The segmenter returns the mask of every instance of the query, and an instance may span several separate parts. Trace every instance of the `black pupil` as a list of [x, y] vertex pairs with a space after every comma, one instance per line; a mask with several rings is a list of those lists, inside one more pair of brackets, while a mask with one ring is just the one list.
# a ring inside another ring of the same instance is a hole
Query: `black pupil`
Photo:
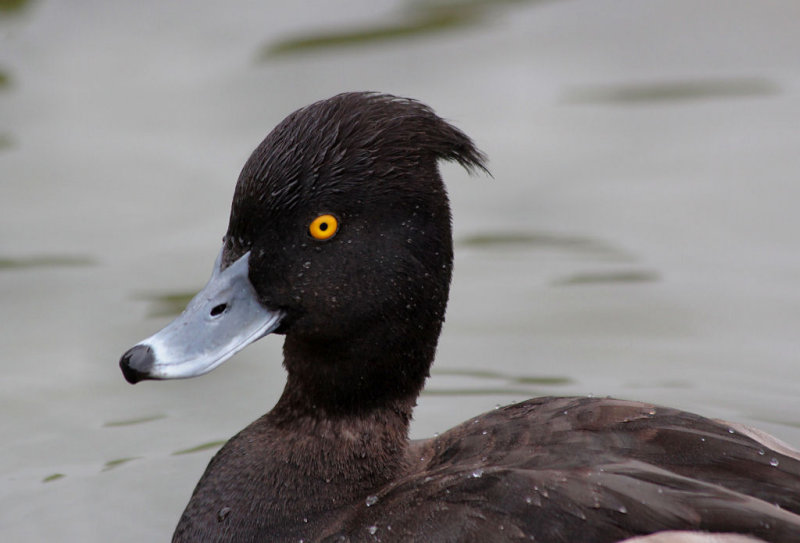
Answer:
[[319, 229], [324, 232], [325, 231], [328, 229], [328, 224], [327, 222], [323, 222], [319, 225]]
[[211, 316], [216, 316], [220, 314], [225, 311], [226, 307], [226, 304], [220, 304], [214, 307], [213, 307], [210, 313]]

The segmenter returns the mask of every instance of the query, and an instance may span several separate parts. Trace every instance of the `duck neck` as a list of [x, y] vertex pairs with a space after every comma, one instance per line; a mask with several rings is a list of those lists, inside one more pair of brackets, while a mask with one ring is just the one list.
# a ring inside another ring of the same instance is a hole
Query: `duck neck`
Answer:
[[288, 371], [287, 384], [280, 399], [268, 416], [271, 424], [283, 434], [297, 436], [297, 454], [310, 456], [306, 464], [310, 475], [347, 482], [353, 491], [362, 491], [362, 483], [372, 488], [392, 479], [404, 468], [409, 426], [416, 399], [424, 383], [434, 352], [439, 326], [434, 326], [428, 342], [414, 342], [416, 346], [377, 348], [372, 355], [362, 340], [352, 340], [338, 344], [331, 341], [315, 343], [287, 336], [284, 346], [285, 365]]
[[[287, 370], [287, 385], [275, 409], [276, 413], [286, 414], [289, 424], [294, 416], [325, 419], [367, 419], [375, 416], [399, 419], [407, 428], [416, 399], [423, 387], [433, 360], [442, 322], [441, 318], [415, 329], [413, 335], [398, 330], [393, 320], [374, 324], [367, 330], [361, 330], [361, 335], [349, 334], [343, 339], [318, 341], [287, 335], [284, 345], [284, 365]], [[408, 319], [419, 323], [420, 319]]]
[[291, 383], [287, 383], [287, 390], [273, 410], [266, 416], [275, 432], [287, 466], [294, 466], [297, 471], [296, 475], [309, 489], [324, 482], [326, 496], [323, 505], [326, 509], [331, 506], [331, 494], [341, 505], [364, 498], [377, 488], [397, 477], [405, 468], [405, 455], [408, 444], [408, 431], [411, 411], [404, 404], [392, 409], [376, 409], [354, 413], [340, 413], [335, 416], [325, 416], [313, 411], [313, 405], [299, 404], [294, 397], [298, 390], [290, 390]]
[[[313, 380], [307, 372], [290, 370], [284, 392], [275, 407], [265, 417], [272, 428], [273, 442], [278, 449], [271, 452], [279, 457], [284, 480], [291, 481], [290, 488], [306, 488], [301, 511], [303, 516], [314, 510], [321, 514], [365, 500], [379, 488], [400, 476], [407, 468], [408, 429], [417, 392], [379, 402], [364, 393], [363, 385], [344, 386], [346, 379], [328, 379], [326, 387], [322, 377]], [[310, 363], [308, 346], [302, 349], [285, 348], [288, 356], [287, 367], [297, 369], [291, 357], [303, 353], [303, 364]], [[339, 359], [341, 365], [348, 365]]]

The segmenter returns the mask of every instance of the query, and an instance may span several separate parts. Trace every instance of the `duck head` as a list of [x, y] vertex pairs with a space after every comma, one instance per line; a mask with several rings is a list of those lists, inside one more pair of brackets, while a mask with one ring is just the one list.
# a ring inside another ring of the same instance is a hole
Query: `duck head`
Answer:
[[377, 394], [417, 395], [427, 377], [445, 313], [452, 267], [451, 219], [447, 195], [436, 165], [439, 159], [454, 160], [469, 170], [485, 169], [484, 158], [466, 135], [437, 116], [429, 107], [412, 100], [372, 93], [346, 93], [312, 104], [289, 115], [259, 145], [244, 166], [235, 189], [228, 229], [210, 280], [175, 321], [127, 351], [119, 362], [125, 378], [132, 384], [142, 380], [194, 377], [212, 370], [247, 345], [270, 333], [285, 334], [284, 361], [290, 380], [296, 375], [305, 392], [329, 397], [339, 406], [355, 394], [362, 403]]

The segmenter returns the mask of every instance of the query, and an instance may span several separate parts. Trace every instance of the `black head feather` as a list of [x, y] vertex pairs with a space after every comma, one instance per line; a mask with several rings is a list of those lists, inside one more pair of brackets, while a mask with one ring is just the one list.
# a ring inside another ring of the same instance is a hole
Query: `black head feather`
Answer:
[[478, 169], [488, 172], [485, 157], [465, 134], [440, 118], [427, 106], [414, 100], [382, 94], [360, 92], [340, 94], [297, 110], [281, 122], [257, 148], [244, 168], [236, 192], [256, 193], [275, 209], [292, 208], [304, 194], [315, 194], [347, 189], [353, 183], [387, 183], [413, 173], [414, 168], [440, 159], [456, 161], [471, 172]]
[[443, 192], [439, 175], [420, 178], [419, 172], [433, 169], [439, 159], [455, 161], [472, 173], [478, 170], [488, 173], [485, 156], [464, 133], [436, 115], [431, 108], [415, 100], [370, 92], [354, 92], [340, 94], [297, 110], [278, 124], [256, 149], [242, 170], [235, 192], [231, 215], [232, 238], [248, 238], [249, 228], [234, 221], [267, 213], [279, 215], [294, 212], [301, 204], [349, 192], [354, 188], [368, 191], [370, 199], [377, 199], [379, 195], [424, 192]]

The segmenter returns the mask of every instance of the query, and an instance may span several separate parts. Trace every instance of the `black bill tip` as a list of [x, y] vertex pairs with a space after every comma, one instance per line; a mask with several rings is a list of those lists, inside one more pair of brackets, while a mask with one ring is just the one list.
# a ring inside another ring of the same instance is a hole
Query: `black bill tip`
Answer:
[[127, 351], [121, 358], [119, 364], [125, 378], [129, 383], [134, 384], [140, 381], [151, 378], [150, 373], [155, 360], [151, 346], [139, 345], [135, 346]]

